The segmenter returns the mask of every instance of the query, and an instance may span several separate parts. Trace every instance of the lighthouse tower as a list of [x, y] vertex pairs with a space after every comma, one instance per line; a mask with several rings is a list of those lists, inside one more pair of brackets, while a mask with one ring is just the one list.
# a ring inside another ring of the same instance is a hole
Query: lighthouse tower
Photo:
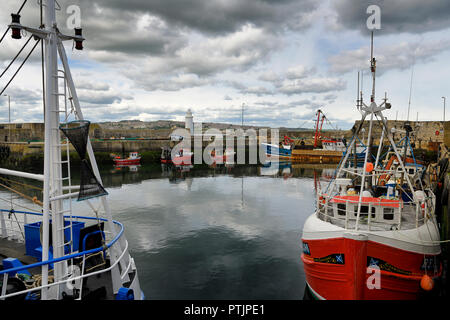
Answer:
[[186, 129], [190, 130], [190, 133], [193, 134], [194, 130], [193, 116], [191, 111], [189, 108], [188, 110], [185, 117], [185, 129]]

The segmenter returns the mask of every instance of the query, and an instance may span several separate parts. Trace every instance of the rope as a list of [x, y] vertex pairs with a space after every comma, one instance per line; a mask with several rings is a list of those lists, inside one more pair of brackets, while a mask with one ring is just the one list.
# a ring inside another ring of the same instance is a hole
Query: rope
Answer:
[[38, 205], [43, 206], [43, 203], [35, 197], [31, 197], [20, 192], [5, 185], [1, 183], [0, 182], [0, 186], [6, 188], [6, 189], [15, 193], [29, 200]]
[[31, 54], [34, 50], [37, 45], [40, 41], [40, 39], [38, 39], [33, 47], [24, 60], [12, 77], [7, 84], [0, 93], [1, 96], [3, 93], [4, 92], [15, 77], [25, 63], [28, 59]]
[[41, 191], [44, 190], [40, 187], [36, 187], [38, 186], [31, 185], [17, 181], [12, 180], [0, 177], [0, 180], [2, 180], [7, 183], [13, 183], [21, 185], [25, 187], [27, 187]]
[[20, 54], [23, 50], [28, 44], [32, 38], [34, 36], [30, 36], [26, 42], [19, 51], [16, 55], [11, 61], [9, 64], [4, 70], [1, 74], [0, 77], [1, 78], [6, 72], [15, 61]]
[[[41, 212], [38, 212], [34, 209], [28, 207], [15, 203], [13, 204], [17, 207], [20, 207], [30, 211], [30, 212], [39, 213]], [[9, 203], [10, 201], [10, 200], [2, 198], [0, 198], [0, 200], [4, 201]]]

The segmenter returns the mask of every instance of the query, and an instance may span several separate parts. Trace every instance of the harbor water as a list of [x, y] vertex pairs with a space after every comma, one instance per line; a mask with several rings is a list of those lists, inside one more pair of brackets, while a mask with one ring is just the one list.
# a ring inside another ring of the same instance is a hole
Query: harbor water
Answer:
[[[305, 278], [301, 258], [301, 234], [304, 221], [313, 212], [315, 205], [315, 188], [319, 183], [326, 184], [335, 168], [325, 169], [284, 164], [277, 168], [258, 166], [179, 168], [156, 164], [133, 167], [116, 168], [112, 165], [100, 167], [102, 179], [109, 194], [108, 199], [114, 218], [124, 224], [130, 252], [138, 268], [141, 287], [147, 299], [157, 300], [162, 299], [303, 299], [305, 287]], [[74, 214], [85, 214], [89, 207], [82, 202], [74, 208]], [[8, 200], [7, 192], [2, 190], [1, 197]]]

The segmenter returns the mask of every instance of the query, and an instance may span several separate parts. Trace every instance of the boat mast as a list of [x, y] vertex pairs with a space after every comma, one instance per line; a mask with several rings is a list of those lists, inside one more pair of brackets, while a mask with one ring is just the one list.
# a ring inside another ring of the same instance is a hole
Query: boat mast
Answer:
[[[52, 201], [50, 198], [62, 195], [62, 181], [60, 135], [59, 126], [59, 107], [58, 74], [57, 32], [55, 0], [47, 0], [45, 7], [44, 20], [47, 37], [43, 38], [45, 49], [45, 98], [45, 136], [44, 179], [43, 198], [44, 202], [43, 233], [44, 242], [42, 251], [43, 255], [43, 261], [48, 260], [49, 245], [48, 241], [49, 233], [49, 220], [51, 211], [52, 225], [53, 253], [53, 257], [56, 258], [64, 256], [64, 220], [61, 199]], [[55, 282], [63, 279], [66, 269], [64, 263], [56, 263], [54, 271]], [[47, 270], [43, 270], [43, 285], [47, 285]], [[59, 296], [63, 293], [59, 291]]]
[[[375, 101], [375, 88], [376, 66], [376, 60], [373, 56], [373, 32], [372, 30], [371, 39], [371, 70], [373, 82], [372, 84], [371, 105], [365, 108], [361, 108], [367, 113], [370, 113], [369, 129], [368, 136], [367, 144], [364, 161], [363, 168], [361, 183], [358, 205], [357, 216], [356, 221], [356, 225], [355, 229], [358, 230], [358, 223], [360, 218], [360, 214], [362, 202], [362, 199], [364, 191], [367, 171], [366, 170], [369, 154], [371, 153], [372, 133], [373, 121], [373, 117], [375, 112], [378, 107]], [[371, 179], [369, 179], [369, 184], [371, 184]]]
[[[59, 110], [59, 97], [63, 95], [58, 93], [58, 81], [61, 77], [58, 73], [58, 53], [64, 70], [64, 75], [75, 109], [75, 115], [78, 120], [83, 120], [83, 116], [65, 52], [63, 41], [67, 40], [75, 42], [75, 49], [83, 50], [82, 28], [75, 28], [75, 35], [65, 35], [59, 31], [56, 22], [56, 0], [40, 0], [46, 2], [40, 5], [45, 8], [44, 15], [44, 25], [40, 29], [20, 25], [20, 16], [15, 15], [12, 22], [9, 26], [16, 35], [23, 29], [44, 41], [45, 49], [44, 57], [45, 65], [45, 99], [44, 115], [45, 131], [43, 188], [42, 251], [42, 260], [46, 262], [49, 258], [49, 250], [52, 245], [53, 259], [65, 256], [64, 219], [64, 213], [71, 210], [63, 210], [63, 199], [70, 198], [71, 194], [63, 194], [63, 180], [70, 177], [62, 177], [60, 114], [63, 110]], [[63, 291], [68, 287], [62, 285], [58, 287], [56, 292], [48, 290], [48, 265], [44, 264], [42, 268], [42, 287], [41, 296], [43, 300], [51, 298], [61, 299]], [[130, 280], [128, 274], [120, 275], [119, 266], [115, 266], [112, 270], [113, 289], [116, 294], [122, 284]], [[104, 195], [100, 195], [100, 200], [106, 215], [110, 232], [113, 237], [117, 235], [118, 231], [113, 222], [109, 205]], [[54, 276], [54, 282], [65, 280], [68, 276], [67, 261], [55, 263]], [[112, 246], [110, 254], [111, 264], [118, 260], [122, 248], [126, 248], [127, 244], [125, 238], [121, 238]], [[87, 144], [87, 150], [94, 175], [101, 184], [101, 178], [89, 138]], [[119, 262], [121, 270], [125, 270], [132, 262], [128, 251]], [[53, 244], [49, 243], [50, 218], [52, 222], [52, 234]], [[85, 200], [97, 215], [98, 209], [94, 208], [90, 200]]]

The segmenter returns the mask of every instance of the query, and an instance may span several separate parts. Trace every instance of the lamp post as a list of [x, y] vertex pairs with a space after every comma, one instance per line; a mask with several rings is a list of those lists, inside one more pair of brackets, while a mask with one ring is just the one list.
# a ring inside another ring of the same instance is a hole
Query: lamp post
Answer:
[[8, 97], [8, 124], [9, 122], [8, 130], [9, 128], [8, 133], [9, 131], [8, 136], [8, 140], [10, 140], [10, 132], [11, 130], [10, 125], [11, 121], [10, 110], [10, 95], [6, 94], [3, 95]]
[[244, 119], [244, 109], [245, 103], [242, 103], [241, 122], [241, 127], [243, 127]]
[[8, 97], [8, 113], [9, 123], [11, 122], [10, 111], [10, 96], [7, 94], [5, 94], [3, 95]]
[[443, 120], [445, 123], [445, 111], [446, 97], [442, 97], [442, 98], [444, 102], [444, 107]]

